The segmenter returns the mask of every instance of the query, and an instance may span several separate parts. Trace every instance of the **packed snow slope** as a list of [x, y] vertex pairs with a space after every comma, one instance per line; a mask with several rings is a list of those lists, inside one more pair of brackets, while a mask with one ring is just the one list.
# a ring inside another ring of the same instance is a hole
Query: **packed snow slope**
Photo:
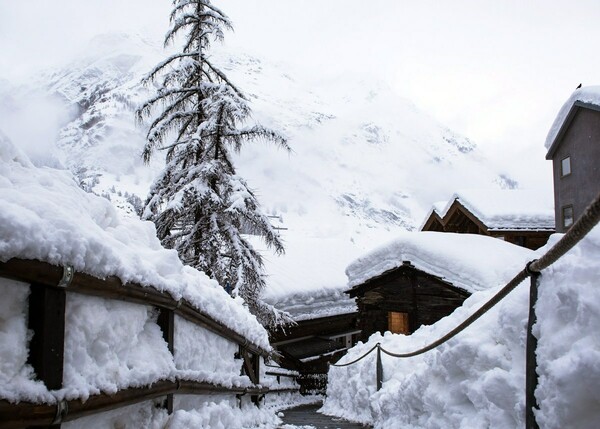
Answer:
[[[384, 387], [377, 393], [375, 383], [375, 353], [352, 366], [330, 369], [327, 397], [323, 410], [329, 414], [348, 417], [358, 421], [374, 423], [375, 428], [519, 428], [524, 426], [525, 351], [528, 310], [528, 282], [524, 282], [468, 329], [439, 347], [422, 355], [406, 359], [399, 359], [383, 355]], [[537, 351], [539, 383], [535, 393], [539, 406], [536, 416], [539, 426], [548, 429], [570, 428], [589, 429], [600, 427], [600, 334], [600, 289], [597, 281], [600, 276], [600, 227], [596, 227], [584, 240], [552, 266], [542, 272], [536, 309], [538, 317], [534, 332], [538, 339]], [[423, 326], [411, 335], [375, 334], [365, 343], [356, 345], [340, 363], [356, 359], [379, 342], [387, 350], [398, 353], [413, 351], [442, 336], [461, 322], [494, 294], [498, 288], [473, 293], [455, 312], [431, 326]], [[559, 239], [560, 235], [554, 235], [547, 246], [535, 252], [541, 254]]]
[[[288, 137], [293, 153], [289, 154], [258, 142], [244, 147], [237, 161], [238, 171], [257, 192], [266, 212], [276, 217], [273, 222], [280, 227], [290, 250], [289, 255], [278, 259], [268, 254], [267, 271], [272, 274], [266, 296], [275, 303], [289, 293], [345, 287], [344, 269], [348, 262], [388, 236], [390, 231], [411, 230], [417, 227], [433, 202], [446, 198], [458, 189], [475, 185], [485, 189], [515, 187], [517, 182], [505, 176], [493, 162], [483, 157], [474, 143], [450, 130], [416, 108], [411, 102], [400, 97], [384, 84], [367, 76], [342, 76], [330, 80], [308, 75], [292, 67], [215, 45], [213, 60], [250, 99], [256, 121], [280, 131]], [[150, 166], [142, 165], [140, 155], [144, 141], [144, 127], [135, 125], [133, 112], [138, 104], [150, 95], [151, 89], [139, 86], [140, 79], [168, 54], [157, 44], [124, 34], [110, 34], [96, 37], [78, 59], [59, 69], [50, 71], [27, 86], [16, 87], [0, 81], [0, 127], [16, 144], [21, 145], [24, 119], [32, 110], [31, 100], [45, 100], [46, 112], [53, 112], [55, 130], [47, 123], [45, 135], [56, 134], [56, 147], [35, 146], [33, 159], [38, 165], [61, 164], [69, 168], [85, 188], [110, 199], [119, 208], [133, 215], [146, 196], [150, 182], [163, 165], [159, 155]], [[328, 246], [318, 245], [324, 237], [330, 241]]]

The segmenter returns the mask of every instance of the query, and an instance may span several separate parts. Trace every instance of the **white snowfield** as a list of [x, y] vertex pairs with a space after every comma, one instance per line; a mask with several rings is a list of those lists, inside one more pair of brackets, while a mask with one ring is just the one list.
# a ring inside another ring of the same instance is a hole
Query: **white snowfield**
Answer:
[[571, 109], [576, 102], [580, 102], [600, 106], [600, 86], [587, 86], [575, 90], [559, 111], [550, 129], [545, 142], [546, 149], [549, 150], [554, 142]]
[[493, 190], [485, 189], [467, 189], [454, 193], [450, 200], [444, 203], [436, 203], [425, 219], [425, 222], [434, 209], [442, 219], [451, 207], [455, 200], [459, 201], [462, 205], [479, 219], [491, 230], [519, 230], [523, 229], [534, 230], [554, 230], [555, 226], [553, 197], [551, 189], [544, 192], [540, 190], [509, 190], [499, 189]]
[[[528, 311], [529, 282], [525, 281], [504, 300], [465, 331], [441, 346], [422, 355], [406, 359], [398, 359], [383, 355], [384, 380], [382, 390], [375, 392], [375, 353], [354, 365], [330, 370], [327, 397], [323, 410], [328, 414], [349, 417], [358, 421], [374, 423], [375, 428], [519, 428], [524, 426], [525, 348]], [[534, 327], [534, 333], [538, 338], [538, 362], [539, 384], [536, 395], [539, 406], [536, 417], [540, 427], [547, 429], [578, 428], [600, 428], [600, 371], [600, 288], [598, 282], [600, 275], [600, 227], [596, 227], [585, 239], [560, 260], [542, 273], [537, 306], [538, 323]], [[411, 335], [375, 334], [365, 343], [356, 345], [340, 363], [357, 358], [379, 342], [387, 350], [398, 353], [413, 351], [440, 337], [462, 321], [496, 292], [499, 287], [476, 292], [455, 312], [431, 326], [423, 326]], [[560, 238], [559, 234], [552, 236], [547, 246], [535, 252], [539, 256]]]
[[351, 263], [347, 268], [348, 286], [352, 288], [399, 266], [406, 260], [418, 269], [439, 277], [468, 292], [474, 292], [491, 288], [507, 282], [529, 261], [534, 259], [534, 251], [498, 239], [480, 235], [431, 232], [404, 232], [392, 241], [379, 247]]

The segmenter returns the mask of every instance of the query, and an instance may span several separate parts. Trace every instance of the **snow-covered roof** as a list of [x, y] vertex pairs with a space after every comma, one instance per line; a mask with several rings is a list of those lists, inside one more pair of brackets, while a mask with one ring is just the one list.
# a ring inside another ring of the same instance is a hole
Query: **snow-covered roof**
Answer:
[[[337, 238], [315, 237], [300, 234], [293, 230], [284, 235], [286, 250], [285, 256], [273, 256], [267, 251], [263, 252], [266, 272], [268, 273], [266, 289], [263, 296], [266, 301], [281, 310], [289, 312], [296, 321], [349, 313], [357, 311], [355, 301], [342, 292], [346, 289], [346, 279], [344, 275], [345, 266], [360, 253], [342, 240]], [[260, 248], [261, 244], [253, 241], [253, 245]]]
[[560, 110], [553, 124], [550, 129], [546, 139], [545, 146], [548, 151], [550, 151], [573, 106], [577, 103], [582, 103], [600, 107], [600, 86], [587, 86], [575, 90], [569, 98], [564, 104]]
[[434, 207], [439, 216], [443, 218], [447, 213], [456, 199], [491, 230], [553, 230], [555, 226], [553, 197], [550, 189], [544, 191], [540, 190], [506, 190], [502, 189], [494, 190], [471, 189], [456, 192], [441, 211], [438, 202]]
[[416, 268], [441, 278], [470, 293], [503, 284], [509, 280], [531, 260], [534, 254], [531, 250], [505, 242], [499, 239], [481, 235], [432, 232], [405, 232], [394, 240], [357, 259], [347, 267], [348, 287], [355, 287], [402, 265], [404, 261], [409, 261]]
[[131, 282], [153, 287], [169, 293], [176, 299], [185, 298], [198, 308], [259, 346], [266, 349], [270, 348], [266, 331], [247, 310], [240, 299], [232, 299], [217, 282], [208, 278], [204, 273], [182, 264], [174, 250], [164, 249], [157, 238], [154, 224], [134, 218], [122, 218], [107, 199], [83, 191], [67, 171], [35, 167], [25, 154], [0, 135], [0, 261], [5, 262], [12, 258], [35, 259], [58, 265], [72, 265], [76, 270], [101, 278], [116, 276], [123, 282]]

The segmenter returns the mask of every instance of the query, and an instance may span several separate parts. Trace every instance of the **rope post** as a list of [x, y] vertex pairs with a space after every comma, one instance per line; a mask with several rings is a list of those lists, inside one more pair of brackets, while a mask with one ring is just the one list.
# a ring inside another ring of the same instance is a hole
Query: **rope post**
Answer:
[[532, 329], [537, 320], [535, 308], [538, 296], [538, 285], [540, 273], [531, 270], [530, 265], [536, 261], [532, 261], [527, 264], [526, 269], [530, 275], [531, 282], [530, 287], [529, 314], [527, 332], [526, 355], [526, 389], [525, 419], [526, 429], [540, 429], [535, 418], [534, 411], [538, 406], [535, 396], [535, 392], [538, 382], [536, 348], [537, 350], [537, 339], [533, 334]]
[[376, 388], [378, 392], [382, 387], [383, 379], [383, 368], [381, 356], [381, 348], [380, 343], [377, 343], [376, 369]]

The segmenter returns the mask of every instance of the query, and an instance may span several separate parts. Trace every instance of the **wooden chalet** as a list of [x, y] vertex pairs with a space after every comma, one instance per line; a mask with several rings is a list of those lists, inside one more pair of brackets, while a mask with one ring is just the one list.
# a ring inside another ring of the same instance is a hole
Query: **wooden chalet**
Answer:
[[461, 306], [470, 293], [437, 276], [417, 268], [408, 261], [403, 261], [400, 266], [381, 275], [368, 280], [348, 291], [349, 296], [356, 299], [360, 317], [358, 322], [361, 332], [361, 340], [365, 342], [372, 333], [389, 331], [393, 333], [411, 334], [423, 324], [429, 325], [452, 313], [457, 307]]
[[357, 327], [361, 330], [360, 339], [365, 342], [374, 332], [388, 332], [410, 335], [422, 325], [430, 325], [450, 314], [464, 302], [473, 292], [504, 284], [529, 260], [533, 259], [531, 250], [489, 237], [478, 235], [429, 232], [415, 232], [404, 234], [394, 241], [373, 251], [352, 263], [346, 270], [351, 288], [345, 292], [357, 301], [358, 313]]
[[428, 231], [479, 234], [501, 239], [508, 242], [534, 250], [546, 244], [550, 235], [555, 232], [554, 217], [549, 197], [531, 192], [512, 190], [488, 191], [483, 192], [473, 191], [465, 191], [455, 194], [448, 204], [436, 204], [430, 212], [422, 226], [420, 231]]

